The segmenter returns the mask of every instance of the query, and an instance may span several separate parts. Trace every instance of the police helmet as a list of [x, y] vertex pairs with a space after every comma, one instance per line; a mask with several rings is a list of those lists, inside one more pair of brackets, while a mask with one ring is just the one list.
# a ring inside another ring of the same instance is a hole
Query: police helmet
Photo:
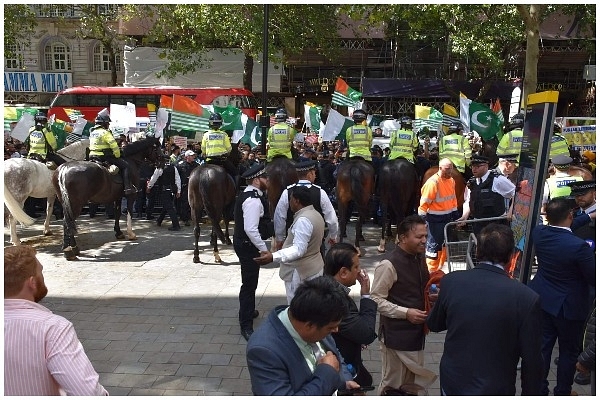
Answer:
[[367, 119], [367, 115], [366, 112], [361, 109], [358, 109], [353, 112], [352, 118], [355, 123], [360, 123], [366, 120]]
[[558, 133], [559, 135], [562, 131], [562, 126], [559, 124], [555, 122], [553, 126], [553, 133]]
[[107, 124], [111, 122], [110, 116], [105, 114], [101, 115], [100, 114], [96, 117], [95, 122], [97, 124]]
[[407, 127], [412, 128], [412, 119], [409, 117], [406, 116], [401, 118], [400, 123], [402, 127]]
[[209, 118], [209, 126], [212, 128], [217, 129], [221, 127], [223, 123], [223, 119], [220, 113], [212, 113]]
[[39, 111], [38, 111], [34, 117], [34, 120], [36, 124], [41, 124], [45, 125], [48, 121], [47, 117], [43, 112]]
[[454, 123], [448, 126], [448, 130], [447, 134], [449, 135], [452, 134], [459, 133], [459, 132], [461, 128], [458, 124]]
[[275, 115], [275, 121], [278, 122], [285, 122], [288, 117], [288, 115], [285, 109], [284, 108], [280, 108], [276, 110]]
[[524, 122], [524, 115], [521, 113], [517, 113], [511, 117], [510, 122], [513, 125], [519, 125], [523, 126]]

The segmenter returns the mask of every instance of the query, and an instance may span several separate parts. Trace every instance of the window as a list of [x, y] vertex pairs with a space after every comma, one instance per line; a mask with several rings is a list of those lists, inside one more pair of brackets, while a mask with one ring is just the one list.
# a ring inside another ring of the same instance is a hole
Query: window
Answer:
[[97, 10], [99, 15], [104, 15], [109, 16], [114, 15], [117, 13], [118, 9], [118, 5], [116, 4], [100, 4], [98, 5], [97, 6]]
[[17, 45], [14, 45], [10, 45], [6, 46], [5, 53], [5, 69], [23, 69], [23, 57], [22, 53]]
[[66, 45], [60, 42], [56, 41], [45, 46], [45, 70], [50, 71], [67, 71], [71, 70], [71, 57], [70, 48]]
[[48, 17], [52, 18], [61, 17], [75, 17], [75, 6], [66, 4], [62, 5], [49, 5], [37, 4], [33, 5], [36, 16], [41, 18]]
[[[101, 72], [110, 71], [110, 57], [108, 52], [102, 44], [98, 43], [94, 48], [93, 59], [93, 70], [96, 72]], [[116, 67], [116, 71], [121, 71], [121, 58], [120, 54], [116, 54], [115, 59]]]

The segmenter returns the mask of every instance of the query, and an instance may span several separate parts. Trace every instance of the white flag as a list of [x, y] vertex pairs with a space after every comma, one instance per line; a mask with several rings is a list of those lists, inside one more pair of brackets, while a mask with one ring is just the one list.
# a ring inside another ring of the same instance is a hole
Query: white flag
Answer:
[[344, 132], [346, 128], [355, 124], [352, 119], [345, 117], [337, 111], [333, 109], [331, 109], [327, 118], [327, 121], [323, 130], [322, 135], [323, 141], [331, 141], [336, 140], [337, 136]]
[[11, 131], [10, 136], [23, 142], [28, 138], [30, 128], [36, 125], [35, 124], [34, 115], [24, 112], [13, 130]]

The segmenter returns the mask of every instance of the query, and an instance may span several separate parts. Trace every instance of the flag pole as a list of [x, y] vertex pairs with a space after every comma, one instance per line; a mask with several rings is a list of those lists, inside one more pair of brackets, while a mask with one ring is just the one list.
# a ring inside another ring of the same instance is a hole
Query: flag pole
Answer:
[[261, 143], [261, 153], [266, 160], [266, 152], [267, 132], [269, 125], [269, 118], [267, 110], [267, 87], [268, 65], [268, 30], [269, 8], [269, 4], [264, 4], [263, 48], [263, 70], [262, 93], [262, 105], [261, 126], [262, 130]]

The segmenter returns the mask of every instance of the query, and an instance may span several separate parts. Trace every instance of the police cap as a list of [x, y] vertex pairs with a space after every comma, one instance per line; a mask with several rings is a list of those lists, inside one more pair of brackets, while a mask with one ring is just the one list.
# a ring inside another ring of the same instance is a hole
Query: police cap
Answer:
[[563, 155], [558, 155], [551, 159], [552, 163], [553, 164], [558, 167], [562, 166], [566, 166], [570, 165], [573, 161], [571, 157]]
[[244, 172], [241, 176], [244, 179], [253, 179], [257, 177], [259, 177], [265, 174], [265, 166], [259, 163], [254, 165]]
[[593, 181], [578, 181], [567, 183], [567, 185], [571, 187], [571, 196], [574, 196], [583, 195], [589, 191], [595, 191], [596, 185], [595, 187], [596, 183], [595, 180]]
[[315, 160], [305, 160], [307, 161], [303, 161], [296, 163], [295, 168], [297, 172], [299, 172], [308, 171], [316, 168], [316, 164], [317, 164]]
[[473, 164], [477, 165], [480, 164], [487, 164], [489, 163], [489, 159], [487, 157], [480, 155], [473, 155], [471, 159], [471, 163], [473, 166]]

